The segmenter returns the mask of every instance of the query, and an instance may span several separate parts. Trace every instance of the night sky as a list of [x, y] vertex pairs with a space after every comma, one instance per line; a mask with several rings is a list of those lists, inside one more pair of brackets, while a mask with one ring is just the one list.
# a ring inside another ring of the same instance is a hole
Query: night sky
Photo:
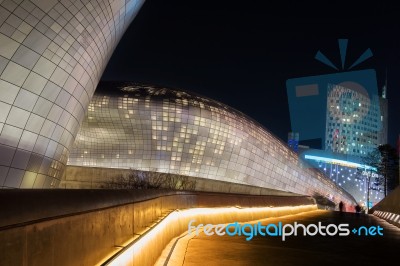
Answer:
[[383, 86], [387, 69], [389, 109], [389, 143], [395, 145], [400, 129], [398, 118], [400, 107], [396, 100], [400, 99], [400, 9], [376, 0], [375, 5], [357, 5], [342, 1], [323, 1], [302, 3], [305, 1], [280, 1], [272, 5], [270, 1], [201, 0], [147, 0], [117, 47], [103, 75], [102, 80], [113, 81], [126, 81], [170, 87], [193, 91], [236, 108], [259, 122], [280, 138], [286, 141], [290, 125], [289, 111], [286, 90], [286, 79], [339, 72], [313, 59], [319, 49], [336, 65], [341, 66], [337, 38], [349, 39], [345, 68], [350, 66], [367, 48], [371, 48], [374, 56], [351, 70], [373, 69], [377, 70], [379, 90]]

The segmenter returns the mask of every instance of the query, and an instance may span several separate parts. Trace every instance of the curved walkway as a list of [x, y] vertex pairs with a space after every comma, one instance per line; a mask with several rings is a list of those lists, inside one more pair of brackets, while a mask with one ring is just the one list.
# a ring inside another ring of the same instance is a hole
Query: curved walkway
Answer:
[[186, 233], [173, 241], [164, 251], [156, 265], [183, 265], [187, 266], [198, 265], [308, 265], [347, 265], [351, 264], [362, 265], [387, 265], [398, 260], [400, 237], [400, 229], [374, 216], [361, 214], [332, 212], [328, 211], [317, 210], [311, 212], [261, 220], [262, 224], [280, 223], [284, 224], [297, 222], [305, 225], [322, 223], [322, 225], [347, 223], [350, 230], [364, 226], [368, 228], [372, 226], [381, 226], [383, 235], [365, 236], [363, 231], [361, 236], [351, 232], [348, 236], [288, 236], [284, 242], [281, 237], [255, 236], [251, 241], [246, 241], [244, 236], [206, 236], [202, 231], [197, 237], [194, 233], [190, 235]]

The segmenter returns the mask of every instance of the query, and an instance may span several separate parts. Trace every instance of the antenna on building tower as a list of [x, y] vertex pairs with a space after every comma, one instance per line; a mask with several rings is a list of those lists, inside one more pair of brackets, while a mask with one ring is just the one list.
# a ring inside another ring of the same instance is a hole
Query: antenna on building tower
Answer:
[[386, 99], [387, 91], [387, 68], [386, 68], [385, 83], [382, 90], [382, 98]]

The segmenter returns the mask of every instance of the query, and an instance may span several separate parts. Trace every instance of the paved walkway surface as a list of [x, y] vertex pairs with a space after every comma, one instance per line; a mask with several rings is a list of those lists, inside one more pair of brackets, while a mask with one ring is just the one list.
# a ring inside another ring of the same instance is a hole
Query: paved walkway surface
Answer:
[[255, 236], [251, 241], [246, 241], [244, 236], [206, 236], [203, 232], [196, 236], [185, 236], [178, 238], [170, 246], [166, 260], [160, 265], [183, 265], [187, 266], [198, 265], [293, 265], [318, 265], [322, 266], [333, 265], [397, 265], [400, 258], [400, 229], [382, 220], [371, 215], [357, 215], [353, 213], [344, 213], [318, 210], [311, 212], [261, 220], [263, 225], [281, 222], [285, 224], [301, 223], [306, 225], [322, 223], [322, 225], [347, 223], [350, 230], [363, 226], [367, 227], [380, 225], [383, 229], [383, 236], [376, 235], [372, 236], [358, 235], [351, 232], [349, 236], [288, 236], [284, 242], [281, 237], [261, 236]]

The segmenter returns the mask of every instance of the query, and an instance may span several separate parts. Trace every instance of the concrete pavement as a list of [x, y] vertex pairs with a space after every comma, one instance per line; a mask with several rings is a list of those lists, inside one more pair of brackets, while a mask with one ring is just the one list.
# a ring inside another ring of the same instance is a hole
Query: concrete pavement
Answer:
[[246, 236], [215, 236], [206, 236], [203, 231], [197, 236], [193, 234], [189, 236], [185, 234], [171, 242], [169, 246], [164, 252], [157, 265], [183, 265], [187, 266], [200, 265], [311, 265], [388, 265], [398, 261], [400, 252], [399, 246], [400, 242], [400, 229], [376, 217], [369, 215], [316, 210], [311, 212], [275, 218], [260, 220], [263, 225], [281, 222], [285, 224], [297, 222], [305, 225], [322, 223], [322, 225], [347, 223], [349, 230], [363, 226], [368, 228], [373, 226], [377, 229], [378, 224], [382, 229], [383, 237], [378, 234], [365, 236], [365, 231], [361, 230], [361, 235], [352, 232], [347, 236], [323, 236], [319, 235], [313, 236], [303, 236], [299, 230], [301, 236], [288, 236], [284, 242], [280, 236], [255, 236], [251, 241], [246, 241]]

